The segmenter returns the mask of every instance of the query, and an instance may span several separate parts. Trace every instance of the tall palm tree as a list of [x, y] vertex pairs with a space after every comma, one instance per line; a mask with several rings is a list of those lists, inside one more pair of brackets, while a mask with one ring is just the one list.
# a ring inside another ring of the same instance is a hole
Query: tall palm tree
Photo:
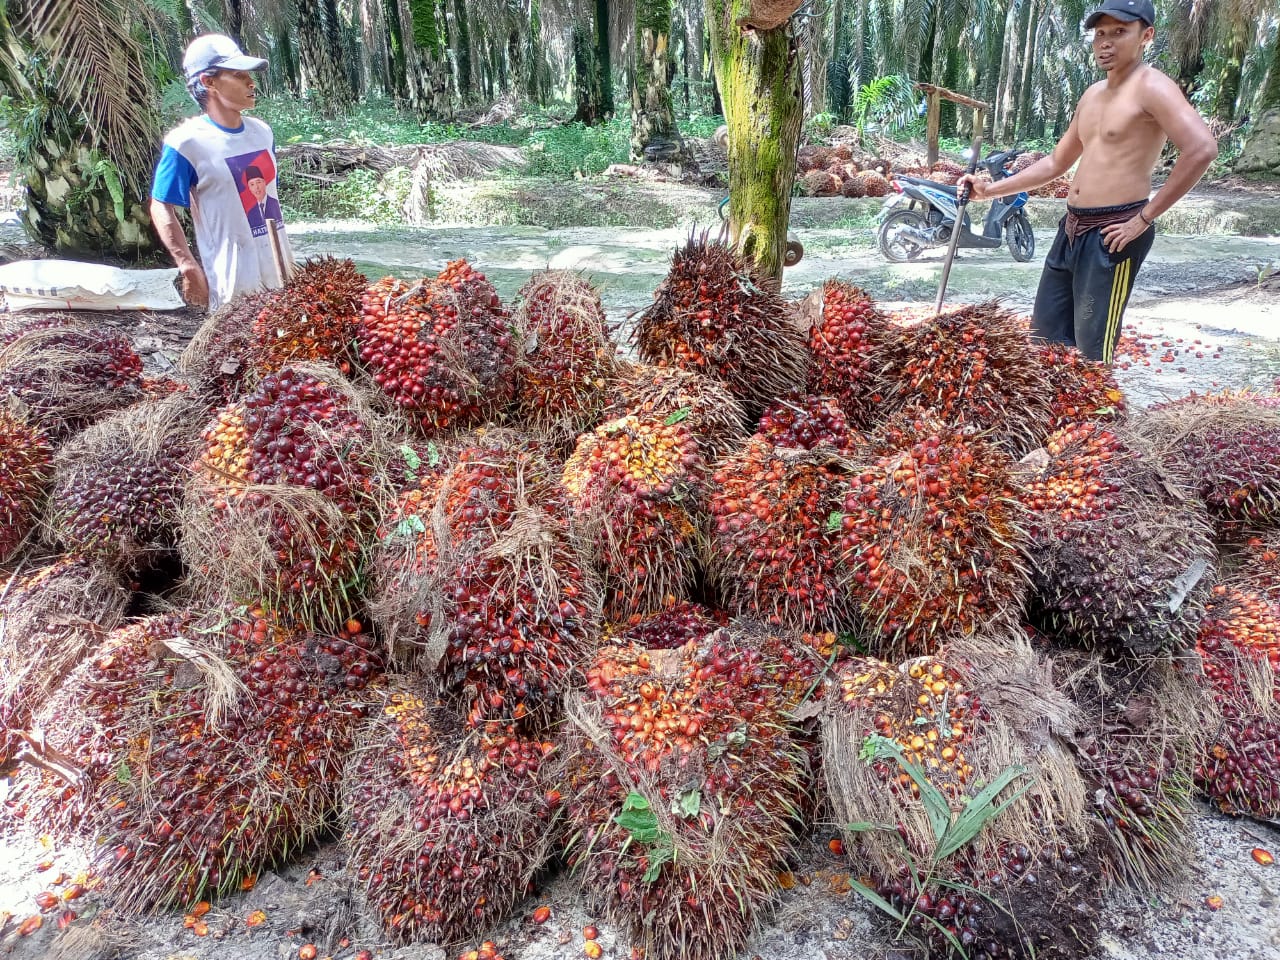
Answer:
[[632, 161], [640, 161], [646, 157], [646, 152], [661, 151], [663, 160], [677, 160], [684, 154], [684, 148], [674, 116], [671, 92], [670, 36], [671, 32], [671, 0], [637, 0], [635, 7], [635, 27], [631, 87], [631, 109], [632, 131], [630, 145]]

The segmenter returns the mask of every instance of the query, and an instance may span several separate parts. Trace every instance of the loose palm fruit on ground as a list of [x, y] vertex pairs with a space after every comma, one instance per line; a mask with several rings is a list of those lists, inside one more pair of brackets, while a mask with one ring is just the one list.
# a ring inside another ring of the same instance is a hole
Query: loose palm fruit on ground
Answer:
[[681, 424], [693, 434], [705, 459], [711, 463], [736, 449], [747, 436], [746, 415], [742, 405], [722, 383], [712, 377], [677, 368], [623, 362], [619, 366], [619, 374], [605, 418], [615, 419], [629, 415]]
[[761, 415], [756, 434], [776, 447], [800, 450], [813, 450], [821, 446], [843, 454], [850, 454], [864, 445], [863, 438], [851, 428], [847, 417], [834, 397], [797, 394], [780, 400]]
[[0, 409], [0, 563], [8, 561], [25, 541], [34, 528], [54, 475], [51, 446], [44, 433], [11, 410]]
[[841, 559], [843, 513], [853, 467], [825, 446], [813, 452], [775, 447], [757, 435], [742, 451], [719, 462], [713, 480], [708, 508], [712, 519], [708, 572], [729, 612], [799, 629], [841, 629], [852, 617], [847, 571]]
[[634, 336], [641, 358], [647, 362], [704, 373], [721, 380], [754, 416], [779, 397], [804, 387], [807, 379], [808, 351], [804, 336], [796, 327], [774, 281], [755, 275], [750, 264], [735, 250], [704, 235], [693, 237], [674, 254], [671, 268], [654, 295], [654, 302], [639, 319]]
[[1055, 431], [1085, 420], [1108, 420], [1124, 418], [1127, 408], [1125, 398], [1110, 367], [1098, 361], [1087, 359], [1075, 346], [1059, 343], [1037, 343], [1038, 360], [1047, 375], [1052, 394], [1049, 429]]
[[423, 700], [409, 683], [401, 682], [390, 687], [383, 706], [371, 716], [344, 776], [344, 793], [349, 819], [346, 837], [352, 871], [364, 886], [369, 903], [387, 934], [397, 942], [433, 941], [455, 943], [476, 935], [504, 917], [522, 898], [554, 849], [557, 834], [548, 828], [560, 803], [546, 776], [552, 743], [524, 738], [496, 726], [472, 731], [448, 708]]
[[616, 620], [660, 610], [668, 597], [685, 597], [693, 581], [700, 542], [700, 512], [708, 471], [695, 438], [682, 424], [633, 415], [610, 421], [579, 438], [562, 476], [576, 527], [601, 578], [605, 594], [605, 615]]
[[287, 365], [305, 363], [322, 363], [334, 366], [345, 374], [350, 372], [349, 351], [360, 316], [361, 300], [368, 286], [368, 279], [360, 274], [351, 260], [323, 256], [309, 259], [297, 268], [286, 284], [265, 300], [252, 323], [251, 357], [259, 376], [275, 372]]
[[881, 354], [889, 321], [887, 314], [879, 311], [865, 291], [848, 283], [832, 279], [821, 287], [818, 314], [811, 323], [808, 340], [811, 357], [808, 386], [811, 393], [834, 396], [854, 426], [861, 427], [869, 420], [879, 399], [880, 387], [879, 372], [883, 359]]
[[357, 339], [359, 358], [378, 387], [398, 405], [427, 435], [435, 435], [488, 420], [504, 410], [514, 395], [514, 339], [509, 316], [491, 283], [462, 259], [450, 263], [435, 279], [425, 278], [412, 286], [390, 277], [374, 283], [364, 295]]
[[942, 422], [991, 432], [991, 438], [1016, 458], [1040, 446], [1049, 431], [1052, 389], [1024, 323], [1016, 315], [990, 303], [962, 307], [912, 325], [890, 327], [882, 377], [886, 402], [878, 409], [883, 418], [900, 409], [920, 405]]
[[772, 672], [778, 667], [761, 651], [722, 630], [679, 650], [651, 651], [634, 646], [603, 646], [587, 676], [587, 692], [569, 712], [575, 719], [566, 753], [567, 811], [570, 829], [569, 862], [602, 912], [630, 932], [632, 941], [652, 960], [708, 960], [737, 952], [777, 896], [776, 871], [793, 844], [790, 824], [800, 802], [804, 758], [789, 734]]

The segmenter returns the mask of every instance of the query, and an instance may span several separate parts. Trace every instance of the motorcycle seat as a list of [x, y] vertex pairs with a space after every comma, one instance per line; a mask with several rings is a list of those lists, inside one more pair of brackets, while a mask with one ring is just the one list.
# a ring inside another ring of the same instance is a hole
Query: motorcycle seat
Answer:
[[895, 175], [895, 179], [909, 183], [920, 184], [956, 196], [957, 192], [957, 186], [945, 184], [927, 178], [902, 175]]

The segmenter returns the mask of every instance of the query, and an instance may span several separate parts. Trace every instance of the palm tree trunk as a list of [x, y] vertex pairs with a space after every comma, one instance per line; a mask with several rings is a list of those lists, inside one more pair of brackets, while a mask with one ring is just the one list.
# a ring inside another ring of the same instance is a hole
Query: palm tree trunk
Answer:
[[472, 71], [472, 41], [465, 0], [454, 0], [453, 7], [454, 21], [456, 25], [454, 50], [456, 55], [458, 92], [459, 98], [463, 103], [469, 102], [473, 96]]
[[607, 0], [595, 0], [596, 58], [596, 63], [600, 78], [604, 116], [613, 116], [615, 109], [611, 62], [609, 24], [609, 5]]
[[630, 151], [633, 163], [646, 159], [646, 151], [660, 153], [663, 160], [677, 161], [684, 156], [684, 146], [675, 121], [670, 88], [669, 42], [671, 17], [671, 0], [636, 0], [633, 64], [630, 96], [632, 128]]
[[1225, 63], [1214, 105], [1214, 116], [1228, 124], [1234, 119], [1241, 83], [1244, 59], [1248, 51], [1248, 39], [1242, 24], [1235, 24], [1231, 29], [1230, 36], [1224, 52]]
[[1025, 133], [1031, 118], [1031, 107], [1034, 76], [1036, 44], [1040, 25], [1040, 12], [1042, 0], [1030, 0], [1028, 22], [1022, 64], [1022, 73], [1019, 85], [1019, 98], [1014, 127], [1015, 136]]
[[407, 98], [406, 53], [400, 15], [398, 0], [383, 0], [383, 18], [385, 22], [386, 40], [388, 50], [387, 79], [386, 85], [388, 93], [397, 101]]
[[801, 95], [802, 54], [788, 26], [762, 31], [741, 29], [738, 24], [749, 8], [749, 0], [707, 0], [706, 17], [711, 34], [712, 56], [727, 121], [730, 192], [729, 237], [745, 255], [753, 259], [765, 277], [782, 278], [799, 134], [804, 117]]
[[441, 13], [437, 0], [408, 0], [409, 23], [406, 32], [411, 39], [406, 54], [408, 91], [410, 104], [420, 121], [449, 119], [452, 114], [452, 103], [449, 94], [449, 73]]
[[[242, 35], [243, 31], [244, 9], [244, 0], [225, 0], [224, 32], [243, 47]], [[301, 16], [301, 3], [300, 5], [299, 16]]]
[[1249, 173], [1280, 169], [1280, 32], [1278, 32], [1269, 52], [1269, 69], [1260, 99], [1259, 108], [1261, 113], [1234, 167], [1236, 173]]
[[1006, 19], [1005, 41], [999, 76], [999, 93], [997, 102], [998, 120], [996, 126], [1001, 141], [1011, 141], [1016, 115], [1016, 99], [1015, 90], [1019, 64], [1017, 59], [1020, 39], [1023, 37], [1031, 0], [1015, 0], [1010, 5]]
[[574, 64], [574, 80], [577, 108], [574, 120], [590, 125], [594, 125], [604, 120], [603, 95], [600, 84], [600, 77], [595, 60], [596, 52], [594, 34], [589, 27], [575, 22], [572, 37], [572, 49]]
[[[354, 95], [342, 63], [340, 50], [333, 47], [337, 29], [328, 22], [329, 7], [333, 0], [297, 0], [299, 48], [303, 71], [317, 108], [324, 116], [334, 116], [354, 100]], [[332, 12], [336, 17], [336, 6]]]

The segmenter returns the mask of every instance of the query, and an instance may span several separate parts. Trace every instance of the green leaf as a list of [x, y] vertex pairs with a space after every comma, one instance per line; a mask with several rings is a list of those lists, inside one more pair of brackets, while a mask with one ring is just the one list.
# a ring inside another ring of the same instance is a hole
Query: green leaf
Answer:
[[115, 778], [121, 785], [129, 783], [131, 779], [131, 771], [126, 761], [122, 759], [117, 766], [115, 772]]
[[398, 523], [393, 532], [393, 537], [402, 537], [407, 538], [415, 534], [421, 534], [426, 532], [426, 527], [422, 519], [418, 515], [414, 514], [404, 518]]
[[997, 806], [994, 801], [1014, 780], [1027, 774], [1027, 770], [1020, 766], [1013, 766], [1003, 771], [976, 796], [967, 803], [964, 809], [940, 839], [935, 854], [935, 859], [941, 860], [958, 851], [972, 841], [986, 824], [995, 818], [1024, 794], [1032, 785], [1028, 782]]
[[652, 849], [648, 856], [648, 864], [641, 881], [649, 885], [657, 880], [661, 872], [662, 867], [675, 859], [674, 846], [662, 846]]
[[825, 527], [825, 532], [829, 534], [836, 533], [841, 529], [844, 513], [839, 510], [833, 510], [828, 516]]
[[888, 901], [876, 892], [850, 876], [848, 883], [852, 889], [870, 903], [892, 918], [902, 923], [906, 923], [906, 918]]
[[685, 406], [676, 410], [672, 413], [664, 420], [664, 424], [670, 426], [681, 422], [687, 418], [691, 412], [691, 406]]
[[681, 794], [678, 803], [678, 808], [673, 811], [688, 819], [693, 819], [699, 817], [701, 806], [701, 792], [695, 789]]
[[402, 444], [399, 449], [401, 454], [404, 458], [409, 471], [417, 471], [421, 465], [421, 461], [416, 451], [409, 444]]
[[439, 465], [441, 461], [441, 454], [437, 446], [433, 441], [428, 441], [428, 465], [434, 468]]

